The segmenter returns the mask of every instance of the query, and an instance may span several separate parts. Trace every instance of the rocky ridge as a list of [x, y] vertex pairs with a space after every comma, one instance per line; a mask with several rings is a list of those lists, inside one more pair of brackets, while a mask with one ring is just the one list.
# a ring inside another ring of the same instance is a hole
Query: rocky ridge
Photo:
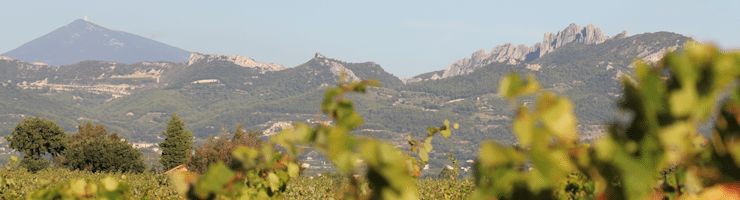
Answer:
[[279, 71], [284, 70], [289, 68], [287, 67], [273, 63], [263, 63], [257, 62], [250, 58], [242, 56], [236, 55], [228, 55], [230, 56], [222, 55], [211, 55], [196, 53], [191, 53], [188, 63], [188, 66], [193, 65], [193, 64], [202, 60], [205, 60], [205, 62], [210, 62], [218, 60], [221, 61], [227, 61], [243, 67], [252, 68], [260, 70], [260, 73], [264, 73], [274, 71]]
[[319, 60], [321, 66], [329, 66], [332, 73], [333, 74], [338, 77], [341, 76], [341, 73], [344, 72], [347, 79], [347, 81], [360, 81], [361, 79], [355, 75], [355, 73], [351, 70], [346, 68], [346, 67], [339, 63], [326, 58], [326, 57], [321, 54], [317, 52], [314, 58], [313, 59]]
[[443, 78], [439, 75], [441, 74], [445, 71], [444, 70], [440, 70], [440, 71], [431, 72], [415, 76], [411, 78], [402, 78], [401, 80], [404, 84], [408, 84], [416, 82], [424, 81], [429, 80], [437, 80]]
[[4, 60], [11, 61], [16, 60], [12, 58], [6, 56], [0, 55], [0, 60]]
[[[570, 24], [567, 28], [556, 33], [546, 33], [542, 41], [530, 47], [523, 44], [516, 45], [508, 43], [494, 47], [490, 53], [484, 49], [474, 52], [470, 58], [465, 58], [455, 62], [451, 66], [446, 69], [440, 78], [448, 78], [454, 76], [470, 73], [479, 68], [488, 64], [496, 62], [505, 62], [511, 64], [516, 64], [520, 62], [527, 62], [543, 56], [568, 43], [575, 42], [586, 44], [599, 44], [604, 42], [609, 39], [600, 29], [592, 24], [590, 24], [582, 28], [575, 24]], [[627, 37], [627, 31], [620, 33], [611, 38], [623, 38]], [[406, 83], [415, 82], [428, 79], [421, 79], [413, 78], [407, 80]]]

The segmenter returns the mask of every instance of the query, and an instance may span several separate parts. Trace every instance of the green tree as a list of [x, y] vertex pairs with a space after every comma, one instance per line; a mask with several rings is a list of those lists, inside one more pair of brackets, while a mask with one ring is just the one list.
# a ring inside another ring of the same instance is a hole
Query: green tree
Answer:
[[77, 170], [88, 170], [94, 172], [114, 172], [118, 171], [125, 172], [143, 172], [145, 168], [142, 153], [129, 144], [127, 141], [118, 137], [117, 132], [114, 132], [109, 135], [103, 124], [95, 126], [89, 121], [84, 125], [79, 125], [79, 131], [77, 134], [70, 136], [70, 143], [68, 149], [64, 152], [63, 165], [69, 168]]
[[6, 140], [11, 142], [10, 143], [9, 147], [18, 151], [22, 152], [24, 157], [21, 161], [21, 166], [25, 167], [30, 171], [34, 172], [40, 170], [49, 166], [51, 162], [44, 160], [41, 156], [48, 153], [54, 156], [60, 155], [66, 149], [68, 141], [67, 136], [61, 128], [51, 120], [43, 119], [36, 117], [31, 118], [24, 118], [15, 128], [11, 133], [11, 136], [5, 136]]
[[165, 141], [158, 144], [162, 149], [162, 154], [160, 158], [160, 162], [167, 170], [182, 164], [186, 163], [190, 155], [190, 153], [193, 148], [192, 134], [190, 130], [184, 130], [185, 122], [180, 120], [180, 117], [173, 113], [172, 120], [167, 122], [167, 130], [162, 132], [166, 136]]

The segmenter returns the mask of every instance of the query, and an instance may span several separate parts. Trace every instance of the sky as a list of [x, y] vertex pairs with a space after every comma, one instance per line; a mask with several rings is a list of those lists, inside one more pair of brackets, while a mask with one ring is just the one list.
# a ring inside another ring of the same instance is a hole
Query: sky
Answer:
[[355, 63], [372, 61], [379, 64], [388, 72], [400, 78], [408, 78], [422, 73], [445, 69], [453, 63], [481, 49], [490, 50], [496, 46], [507, 43], [531, 45], [541, 41], [546, 32], [556, 33], [572, 23], [582, 26], [593, 24], [598, 27], [609, 37], [626, 30], [632, 35], [649, 32], [668, 31], [688, 36], [700, 41], [712, 41], [724, 48], [740, 48], [740, 1], [566, 1], [420, 1], [223, 1], [173, 1], [169, 0], [141, 1], [25, 1], [3, 0], [0, 9], [0, 53], [5, 53], [76, 20], [85, 18], [100, 25], [150, 38], [188, 51], [209, 54], [239, 55], [249, 57], [259, 62], [274, 63], [294, 67], [306, 62], [318, 52], [329, 58]]

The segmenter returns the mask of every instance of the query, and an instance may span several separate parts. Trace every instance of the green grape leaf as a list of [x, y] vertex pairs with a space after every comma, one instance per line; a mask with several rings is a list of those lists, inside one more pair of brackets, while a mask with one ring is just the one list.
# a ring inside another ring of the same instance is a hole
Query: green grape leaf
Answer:
[[444, 120], [444, 127], [446, 127], [442, 130], [440, 132], [445, 139], [448, 139], [451, 134], [451, 131], [449, 127], [450, 121], [448, 120]]
[[297, 164], [293, 162], [289, 162], [288, 165], [288, 172], [290, 177], [298, 177], [300, 169], [300, 168]]
[[426, 151], [432, 151], [433, 149], [433, 147], [431, 143], [432, 143], [433, 138], [431, 137], [430, 137], [426, 139], [425, 138], [423, 146]]
[[118, 189], [118, 181], [111, 177], [107, 177], [102, 180], [102, 182], [103, 188], [108, 191], [111, 192], [117, 189]]
[[428, 151], [425, 149], [420, 149], [419, 153], [419, 157], [421, 161], [422, 165], [424, 165], [428, 163], [429, 155], [428, 156]]
[[211, 194], [218, 194], [222, 193], [221, 191], [227, 183], [229, 183], [236, 173], [230, 169], [220, 160], [217, 164], [209, 166], [207, 171], [195, 185], [194, 189], [195, 194], [202, 199], [206, 198]]
[[71, 190], [72, 194], [78, 197], [86, 196], [87, 192], [86, 191], [87, 187], [87, 183], [85, 180], [81, 179], [76, 179], [71, 182]]
[[190, 185], [195, 183], [198, 178], [197, 175], [191, 172], [185, 171], [177, 171], [173, 173], [168, 174], [170, 175], [169, 176], [175, 188], [179, 194], [183, 195], [187, 194], [188, 190], [190, 189]]
[[550, 93], [545, 93], [537, 100], [537, 107], [540, 113], [540, 117], [545, 126], [557, 136], [561, 141], [570, 142], [577, 140], [576, 129], [577, 121], [573, 111], [572, 103], [566, 99], [556, 97]]
[[520, 107], [517, 112], [516, 117], [512, 123], [514, 133], [517, 137], [520, 143], [524, 147], [530, 147], [533, 139], [533, 134], [535, 121], [535, 117], [530, 113], [526, 107]]
[[670, 94], [669, 99], [670, 109], [673, 116], [677, 117], [681, 117], [685, 116], [689, 114], [696, 103], [698, 98], [698, 94], [697, 94], [694, 86], [690, 84], [691, 85], [684, 85], [682, 89], [674, 92]]
[[440, 131], [440, 132], [445, 139], [449, 139], [449, 137], [451, 134], [451, 130], [447, 129], [446, 130]]
[[527, 82], [523, 84], [521, 77], [516, 73], [512, 72], [501, 80], [499, 89], [499, 93], [502, 97], [506, 98], [511, 99], [521, 96], [528, 95], [536, 92], [540, 87], [539, 82], [538, 84], [533, 75], [527, 75]]
[[436, 128], [432, 127], [428, 127], [427, 129], [428, 133], [429, 136], [433, 136], [436, 133], [440, 131]]
[[267, 175], [267, 179], [269, 186], [269, 187], [273, 192], [279, 190], [279, 189], [282, 184], [279, 178], [275, 173], [271, 172]]

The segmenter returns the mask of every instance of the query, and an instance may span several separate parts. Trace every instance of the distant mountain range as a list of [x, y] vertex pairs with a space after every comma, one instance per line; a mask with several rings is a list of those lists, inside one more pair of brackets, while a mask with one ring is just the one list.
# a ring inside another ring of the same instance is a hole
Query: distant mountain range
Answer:
[[406, 83], [411, 83], [429, 79], [433, 80], [471, 73], [479, 68], [492, 63], [499, 63], [506, 62], [513, 65], [519, 62], [528, 62], [540, 58], [546, 54], [554, 51], [558, 48], [570, 43], [595, 44], [599, 44], [611, 39], [622, 39], [628, 36], [626, 30], [610, 38], [603, 33], [600, 28], [590, 24], [582, 28], [575, 24], [571, 24], [563, 30], [556, 33], [545, 33], [543, 41], [530, 47], [523, 44], [515, 45], [508, 43], [494, 47], [489, 54], [484, 48], [472, 54], [470, 58], [465, 58], [455, 62], [445, 70], [431, 73], [423, 74], [407, 79], [402, 80]]
[[130, 64], [143, 61], [158, 61], [181, 62], [186, 61], [190, 55], [188, 51], [133, 34], [105, 27], [86, 20], [78, 19], [43, 36], [26, 43], [21, 46], [2, 55], [30, 62], [40, 62], [52, 65], [67, 65], [87, 60], [100, 60]]
[[[173, 61], [139, 61], [129, 64], [107, 60], [102, 61], [89, 59], [64, 66], [53, 65], [6, 56], [0, 56], [0, 135], [6, 135], [25, 116], [37, 115], [55, 120], [67, 131], [76, 132], [75, 125], [90, 120], [96, 123], [103, 123], [112, 131], [119, 131], [121, 136], [134, 141], [159, 142], [169, 116], [175, 112], [184, 119], [196, 138], [205, 138], [219, 134], [222, 124], [232, 129], [237, 123], [243, 123], [246, 128], [265, 131], [265, 135], [273, 134], [294, 121], [317, 123], [327, 119], [317, 114], [325, 89], [335, 84], [343, 70], [351, 80], [376, 78], [384, 87], [370, 89], [366, 95], [349, 95], [365, 120], [363, 126], [355, 134], [370, 135], [389, 141], [398, 147], [405, 147], [407, 135], [423, 136], [427, 126], [438, 126], [446, 119], [460, 123], [461, 127], [449, 140], [436, 140], [433, 165], [443, 165], [447, 158], [440, 153], [451, 151], [462, 159], [471, 159], [476, 155], [472, 151], [479, 142], [492, 139], [507, 143], [516, 142], [509, 128], [513, 115], [509, 102], [498, 97], [497, 90], [500, 78], [510, 72], [533, 73], [545, 88], [568, 97], [574, 102], [582, 139], [586, 140], [600, 136], [604, 122], [615, 117], [614, 101], [622, 92], [617, 77], [631, 74], [634, 58], [640, 58], [653, 63], [669, 50], [679, 50], [688, 37], [668, 32], [647, 33], [628, 36], [625, 32], [608, 38], [592, 24], [582, 28], [573, 24], [556, 34], [546, 34], [543, 42], [532, 46], [504, 44], [496, 47], [490, 52], [482, 50], [451, 65], [449, 69], [425, 73], [404, 81], [388, 73], [378, 63], [348, 63], [316, 53], [313, 58], [298, 66], [287, 67], [271, 63], [261, 63], [247, 57], [189, 53], [185, 59]], [[80, 34], [79, 41], [87, 41], [87, 36], [99, 37], [95, 34]], [[61, 43], [53, 39], [50, 44]]]

